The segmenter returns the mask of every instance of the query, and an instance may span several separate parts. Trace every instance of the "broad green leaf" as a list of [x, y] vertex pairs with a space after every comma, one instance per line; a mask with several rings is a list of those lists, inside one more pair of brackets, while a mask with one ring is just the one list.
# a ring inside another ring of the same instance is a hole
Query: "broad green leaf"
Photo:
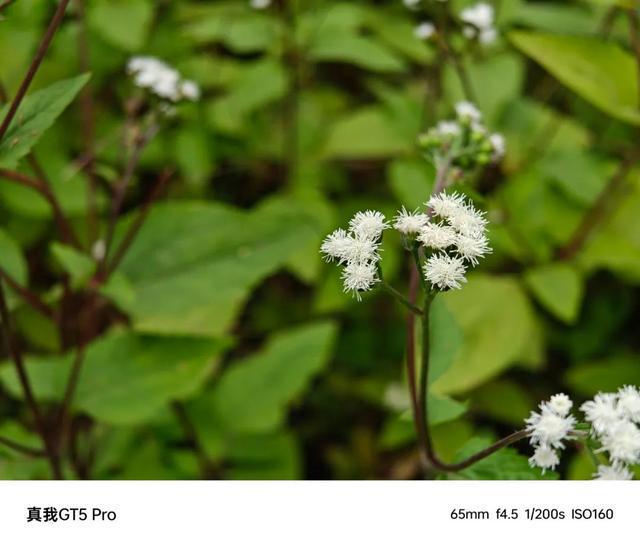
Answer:
[[568, 324], [572, 324], [577, 320], [584, 292], [584, 285], [582, 277], [578, 271], [569, 264], [558, 263], [545, 265], [533, 268], [526, 272], [524, 280], [540, 303], [555, 316]]
[[451, 421], [458, 418], [466, 412], [467, 408], [465, 404], [454, 400], [449, 397], [436, 395], [437, 394], [430, 393], [428, 399], [429, 424], [434, 426]]
[[229, 462], [229, 471], [227, 477], [232, 480], [297, 480], [301, 478], [302, 466], [300, 452], [295, 437], [286, 431], [267, 434], [235, 436], [226, 456]]
[[463, 344], [464, 336], [455, 318], [452, 314], [444, 299], [439, 296], [433, 301], [430, 312], [430, 340], [429, 379], [431, 384], [438, 379], [451, 367], [459, 353]]
[[51, 253], [60, 266], [66, 273], [70, 275], [72, 287], [79, 288], [83, 286], [95, 272], [96, 268], [95, 262], [89, 257], [72, 247], [56, 242], [51, 245]]
[[[219, 336], [226, 333], [253, 288], [263, 279], [285, 264], [294, 252], [314, 238], [313, 223], [294, 209], [290, 211], [256, 211], [247, 213], [215, 203], [176, 202], [158, 206], [153, 210], [122, 263], [121, 270], [131, 284], [135, 299], [129, 308], [135, 328], [139, 332], [173, 335]], [[120, 236], [131, 218], [120, 226]]]
[[373, 107], [363, 109], [347, 115], [336, 122], [330, 130], [327, 144], [324, 151], [324, 155], [329, 158], [376, 158], [393, 156], [411, 151], [414, 144], [412, 139], [408, 139], [386, 112], [380, 108]]
[[19, 246], [11, 236], [0, 227], [0, 267], [17, 282], [24, 285], [27, 281], [28, 272], [27, 263]]
[[519, 363], [538, 364], [541, 359], [541, 334], [527, 296], [516, 280], [510, 277], [494, 277], [486, 275], [471, 275], [468, 283], [460, 290], [442, 296], [463, 332], [464, 338], [462, 349], [451, 368], [433, 385], [434, 391], [443, 394], [457, 393], [469, 390], [494, 377], [510, 366]]
[[638, 90], [637, 67], [633, 56], [615, 44], [588, 37], [568, 36], [519, 31], [510, 33], [509, 37], [514, 45], [541, 64], [561, 82], [588, 101], [612, 116], [626, 122], [636, 125], [640, 124], [640, 111], [638, 107]]
[[121, 272], [117, 272], [110, 276], [106, 283], [100, 286], [99, 290], [100, 294], [106, 297], [122, 310], [127, 312], [131, 310], [135, 303], [136, 292], [130, 281]]
[[[168, 337], [164, 338], [139, 336], [128, 332], [113, 332], [93, 343], [87, 348], [73, 404], [74, 409], [84, 412], [99, 420], [114, 424], [131, 424], [149, 419], [171, 400], [187, 398], [193, 395], [202, 385], [214, 366], [214, 362], [224, 348], [222, 342], [205, 339]], [[69, 354], [64, 356], [42, 357], [27, 357], [26, 366], [36, 397], [46, 401], [60, 401], [63, 396], [75, 355]], [[0, 366], [0, 379], [7, 390], [15, 397], [22, 398], [22, 392], [14, 370], [9, 363]]]
[[[0, 167], [7, 168], [14, 168], [20, 158], [28, 154], [43, 134], [56, 120], [73, 100], [89, 79], [89, 75], [85, 74], [74, 78], [60, 81], [27, 96], [22, 103], [6, 134], [0, 143]], [[8, 109], [7, 105], [0, 113], [0, 120], [4, 118]]]
[[369, 37], [344, 32], [340, 33], [333, 32], [330, 28], [323, 26], [311, 45], [308, 54], [310, 59], [316, 62], [341, 62], [356, 65], [369, 70], [383, 72], [395, 72], [402, 71], [405, 67], [401, 58], [380, 43]]
[[598, 21], [586, 6], [566, 5], [550, 2], [538, 3], [523, 3], [519, 4], [513, 16], [513, 22], [526, 27], [530, 27], [541, 31], [576, 34], [593, 34], [597, 31]]
[[231, 364], [214, 386], [193, 404], [193, 412], [197, 422], [204, 430], [215, 429], [224, 433], [267, 433], [281, 425], [285, 417], [288, 404], [302, 393], [309, 382], [328, 362], [336, 334], [336, 327], [332, 323], [324, 322], [297, 328], [274, 336], [260, 352]]
[[584, 363], [577, 363], [570, 368], [566, 375], [566, 380], [571, 390], [582, 395], [591, 397], [599, 391], [608, 392], [615, 391], [620, 387], [627, 384], [640, 385], [640, 356], [632, 354], [621, 354], [596, 361]]
[[[556, 472], [548, 471], [543, 475], [540, 468], [533, 468], [529, 465], [527, 457], [521, 455], [513, 448], [506, 448], [497, 452], [460, 472], [449, 475], [449, 478], [464, 480], [556, 480], [560, 477]], [[477, 437], [469, 441], [459, 452], [458, 459], [464, 459], [468, 457], [490, 445], [493, 441], [485, 438]]]
[[89, 5], [88, 18], [91, 28], [107, 42], [112, 45], [123, 50], [132, 52], [140, 49], [145, 45], [153, 19], [154, 7], [150, 0], [96, 0]]
[[535, 408], [537, 404], [529, 391], [528, 387], [506, 379], [499, 379], [491, 382], [475, 390], [471, 398], [472, 409], [497, 420], [521, 428], [524, 418], [529, 416], [531, 410]]

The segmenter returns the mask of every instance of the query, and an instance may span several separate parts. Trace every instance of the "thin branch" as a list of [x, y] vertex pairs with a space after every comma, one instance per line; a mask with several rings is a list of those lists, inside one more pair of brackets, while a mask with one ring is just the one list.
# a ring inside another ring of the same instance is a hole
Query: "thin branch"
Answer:
[[17, 112], [19, 107], [27, 92], [47, 52], [55, 34], [61, 23], [70, 0], [61, 0], [52, 18], [40, 44], [28, 70], [14, 98], [4, 119], [0, 125], [0, 141], [4, 137]]
[[382, 284], [383, 289], [391, 295], [415, 315], [421, 316], [423, 313], [422, 309], [421, 309], [415, 305], [408, 299], [392, 286], [387, 283], [388, 282], [383, 281]]
[[58, 434], [57, 438], [58, 452], [66, 437], [70, 424], [71, 414], [71, 407], [80, 376], [81, 371], [84, 361], [84, 347], [82, 344], [78, 349], [72, 366], [66, 386], [65, 392], [58, 422]]
[[105, 274], [105, 279], [116, 270], [132, 244], [145, 221], [151, 208], [165, 190], [173, 174], [173, 170], [165, 170], [160, 176], [154, 188], [145, 201], [140, 209], [136, 218], [132, 223], [116, 251], [110, 264], [109, 264]]
[[25, 400], [33, 415], [35, 420], [36, 427], [44, 444], [54, 478], [58, 479], [62, 479], [62, 472], [55, 447], [51, 444], [51, 440], [47, 433], [47, 428], [36, 401], [28, 376], [21, 352], [18, 346], [14, 341], [11, 328], [11, 322], [5, 296], [2, 282], [0, 282], [0, 311], [1, 331], [5, 346], [11, 357], [15, 366], [19, 381], [22, 388]]
[[38, 449], [29, 447], [16, 442], [9, 439], [3, 436], [0, 436], [0, 444], [5, 446], [9, 448], [14, 451], [24, 454], [31, 457], [47, 457], [47, 453], [43, 450]]
[[580, 224], [566, 245], [557, 251], [556, 258], [563, 260], [570, 260], [579, 252], [589, 239], [595, 230], [602, 222], [606, 217], [611, 199], [620, 189], [623, 186], [627, 176], [632, 168], [640, 159], [640, 150], [636, 150], [626, 156], [613, 176], [602, 191], [591, 208], [587, 211]]
[[22, 299], [33, 308], [49, 318], [54, 318], [55, 314], [52, 308], [42, 301], [37, 295], [27, 288], [18, 283], [14, 278], [1, 267], [0, 268], [0, 280], [4, 280], [15, 292], [19, 294]]
[[[64, 242], [79, 247], [78, 240], [59, 203], [48, 182], [42, 179], [36, 179], [12, 170], [0, 169], [0, 177], [12, 182], [20, 184], [36, 191], [44, 198], [51, 207], [56, 225]], [[40, 175], [44, 175], [40, 169], [39, 171]], [[39, 166], [36, 162], [33, 166]]]

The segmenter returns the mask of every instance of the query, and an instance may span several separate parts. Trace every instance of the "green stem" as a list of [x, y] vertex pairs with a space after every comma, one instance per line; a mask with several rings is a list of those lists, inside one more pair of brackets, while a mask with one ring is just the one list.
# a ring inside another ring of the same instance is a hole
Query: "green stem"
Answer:
[[423, 310], [413, 304], [403, 295], [397, 290], [389, 284], [382, 279], [382, 287], [399, 302], [416, 315], [421, 316], [423, 315]]

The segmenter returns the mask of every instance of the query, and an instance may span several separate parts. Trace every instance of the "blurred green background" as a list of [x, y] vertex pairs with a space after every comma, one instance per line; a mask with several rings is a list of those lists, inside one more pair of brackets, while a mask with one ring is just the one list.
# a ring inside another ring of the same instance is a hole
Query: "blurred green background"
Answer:
[[[87, 295], [93, 296], [103, 312], [91, 337], [73, 404], [66, 464], [67, 478], [132, 479], [404, 479], [421, 477], [403, 370], [405, 312], [384, 294], [373, 291], [360, 304], [342, 292], [338, 268], [323, 264], [317, 250], [323, 237], [360, 209], [375, 208], [392, 217], [401, 206], [420, 207], [430, 193], [435, 172], [414, 147], [418, 133], [452, 114], [454, 104], [465, 97], [451, 60], [431, 41], [415, 38], [414, 29], [421, 20], [454, 15], [473, 1], [424, 2], [419, 13], [407, 9], [400, 0], [360, 1], [305, 0], [255, 11], [246, 1], [86, 0], [84, 22], [74, 1], [30, 91], [90, 70], [91, 78], [83, 93], [94, 97], [96, 175], [107, 188], [118, 179], [124, 162], [122, 144], [127, 101], [136, 91], [124, 69], [131, 55], [148, 54], [163, 59], [200, 84], [204, 97], [197, 103], [181, 105], [143, 153], [116, 237], [120, 238], [164, 168], [175, 168], [170, 185], [110, 283], [97, 291], [89, 287], [92, 264], [86, 218], [88, 177], [77, 165], [86, 144], [81, 98], [76, 99], [33, 149], [88, 254], [80, 255], [59, 244], [49, 206], [33, 191], [0, 178], [0, 266], [39, 295], [66, 320], [59, 326], [10, 293], [12, 314], [36, 393], [53, 425], [73, 358]], [[434, 385], [434, 434], [441, 453], [449, 460], [519, 428], [536, 403], [561, 390], [578, 402], [624, 383], [640, 384], [640, 179], [633, 159], [640, 153], [638, 71], [632, 42], [634, 13], [629, 2], [495, 0], [499, 40], [487, 47], [453, 36], [488, 128], [506, 136], [506, 159], [471, 176], [471, 196], [489, 215], [493, 254], [475, 271], [463, 289], [443, 296], [439, 328], [452, 349], [451, 363]], [[22, 78], [56, 3], [40, 0], [16, 0], [0, 22], [0, 80], [11, 98]], [[0, 365], [0, 435], [39, 445], [10, 363]], [[460, 474], [455, 478], [539, 478], [528, 466], [526, 441]], [[46, 460], [26, 458], [0, 445], [0, 476], [6, 479], [49, 478]], [[406, 292], [408, 265], [396, 234], [384, 237], [384, 276]], [[563, 478], [589, 478], [592, 473], [587, 456], [571, 448], [560, 472]], [[24, 159], [12, 168], [31, 175], [34, 166]], [[100, 193], [98, 201], [106, 216], [107, 199]]]

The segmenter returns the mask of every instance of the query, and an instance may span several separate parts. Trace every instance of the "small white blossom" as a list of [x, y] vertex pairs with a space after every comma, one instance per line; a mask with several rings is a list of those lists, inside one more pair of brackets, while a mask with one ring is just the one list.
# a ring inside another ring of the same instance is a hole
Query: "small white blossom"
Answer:
[[398, 213], [394, 220], [393, 227], [401, 233], [405, 235], [418, 234], [425, 224], [428, 223], [429, 217], [425, 214], [421, 213], [417, 210], [409, 212], [403, 207]]
[[482, 117], [481, 113], [478, 109], [473, 103], [466, 101], [459, 101], [455, 106], [455, 110], [458, 117], [461, 120], [469, 122], [480, 122]]
[[633, 475], [631, 471], [629, 471], [624, 465], [618, 463], [611, 466], [599, 465], [597, 472], [594, 476], [596, 480], [633, 480]]
[[432, 223], [427, 223], [421, 230], [417, 238], [425, 247], [438, 250], [443, 250], [457, 242], [458, 236], [454, 229], [448, 226]]
[[562, 417], [566, 417], [569, 413], [573, 406], [573, 402], [567, 395], [563, 393], [558, 393], [560, 394], [553, 395], [548, 402], [548, 406], [550, 410]]
[[486, 29], [481, 29], [479, 35], [478, 34], [480, 43], [487, 45], [493, 44], [497, 39], [498, 34], [496, 28], [484, 28]]
[[320, 248], [321, 252], [324, 256], [326, 261], [331, 261], [336, 259], [340, 262], [345, 261], [348, 251], [351, 247], [353, 239], [348, 235], [344, 229], [336, 229], [333, 233], [329, 234], [324, 240]]
[[372, 210], [368, 210], [363, 212], [357, 212], [350, 222], [349, 225], [350, 230], [359, 238], [375, 240], [379, 238], [383, 231], [389, 227], [385, 220], [385, 216], [380, 212]]
[[414, 33], [415, 37], [422, 40], [426, 40], [432, 37], [436, 31], [436, 28], [433, 23], [429, 22], [430, 21], [425, 21], [420, 24], [414, 29]]
[[194, 81], [188, 80], [181, 83], [181, 93], [183, 97], [187, 99], [192, 101], [196, 101], [200, 99], [201, 95], [201, 91], [199, 86]]
[[193, 81], [185, 81], [177, 70], [157, 58], [145, 56], [138, 56], [130, 59], [127, 65], [127, 72], [133, 76], [135, 85], [142, 88], [147, 89], [161, 98], [174, 102], [184, 99], [197, 100], [200, 95], [199, 87]]
[[502, 135], [497, 133], [494, 133], [489, 136], [489, 140], [491, 145], [493, 149], [493, 155], [492, 157], [494, 161], [500, 160], [505, 155], [506, 149], [505, 139]]
[[447, 193], [443, 192], [431, 197], [426, 204], [426, 205], [436, 216], [447, 219], [452, 216], [455, 215], [465, 206], [464, 197], [457, 193]]
[[351, 263], [347, 264], [343, 271], [342, 275], [344, 291], [353, 294], [360, 301], [361, 297], [359, 292], [369, 290], [375, 283], [379, 282], [376, 263], [372, 262], [364, 263]]
[[436, 127], [436, 130], [439, 135], [443, 137], [455, 137], [461, 134], [461, 128], [457, 121], [440, 121]]
[[618, 411], [625, 417], [635, 422], [640, 422], [640, 393], [636, 387], [630, 386], [625, 386], [619, 389], [617, 396], [618, 398]]
[[542, 403], [540, 406], [540, 412], [532, 412], [530, 416], [526, 421], [530, 435], [531, 444], [535, 446], [540, 445], [546, 445], [553, 448], [564, 448], [563, 440], [570, 438], [570, 431], [574, 428], [576, 421], [572, 416], [562, 417], [549, 408], [548, 403]]
[[271, 4], [271, 0], [250, 0], [250, 5], [253, 9], [257, 9], [259, 10], [268, 8]]
[[636, 464], [640, 459], [640, 429], [632, 422], [628, 420], [621, 420], [613, 425], [604, 433], [600, 437], [603, 449], [607, 451], [611, 460], [615, 463], [620, 462], [631, 464]]
[[424, 274], [425, 278], [433, 287], [437, 287], [441, 290], [456, 289], [461, 289], [461, 283], [466, 282], [465, 274], [466, 268], [462, 260], [459, 258], [447, 256], [446, 252], [430, 257], [426, 262], [424, 266]]
[[484, 29], [492, 27], [494, 20], [494, 10], [492, 6], [484, 2], [480, 2], [464, 9], [460, 13], [460, 18], [463, 22], [473, 26], [479, 29]]
[[451, 194], [441, 193], [433, 197], [426, 203], [434, 214], [447, 220], [452, 227], [461, 233], [473, 236], [478, 236], [484, 233], [487, 223], [483, 213], [477, 210], [472, 205], [467, 203], [462, 195], [455, 193]]
[[621, 415], [617, 405], [617, 398], [615, 394], [609, 393], [597, 393], [593, 400], [585, 402], [579, 409], [585, 413], [586, 420], [592, 424], [593, 431], [598, 434], [604, 434], [621, 420]]
[[405, 7], [412, 10], [416, 10], [421, 0], [403, 0], [403, 3]]
[[470, 262], [474, 266], [479, 263], [479, 258], [483, 258], [492, 251], [492, 250], [488, 244], [487, 238], [483, 235], [478, 235], [461, 233], [456, 236], [455, 243], [455, 250], [459, 256]]
[[97, 261], [103, 261], [106, 255], [106, 245], [105, 240], [101, 239], [97, 239], [94, 243], [91, 250], [91, 254], [93, 258]]
[[547, 445], [543, 444], [537, 447], [533, 455], [529, 460], [529, 464], [533, 467], [536, 466], [542, 468], [543, 474], [548, 469], [554, 470], [559, 463], [560, 462], [558, 453]]

